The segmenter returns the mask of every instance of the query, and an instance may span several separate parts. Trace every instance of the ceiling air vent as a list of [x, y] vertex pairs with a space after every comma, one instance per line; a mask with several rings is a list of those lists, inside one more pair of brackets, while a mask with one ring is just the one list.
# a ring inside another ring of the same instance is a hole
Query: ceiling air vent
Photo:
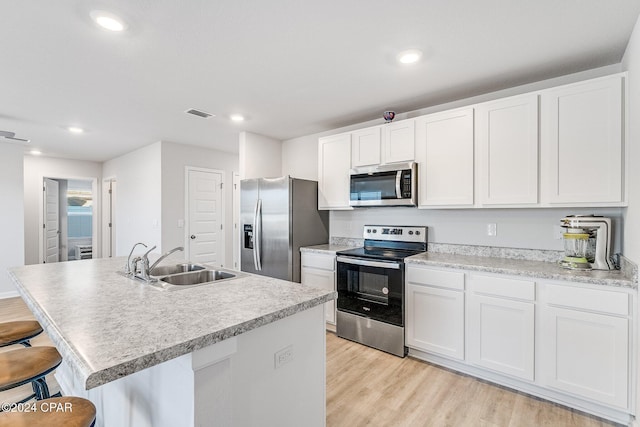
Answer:
[[3, 138], [9, 142], [27, 143], [31, 141], [28, 139], [19, 138], [15, 136], [15, 132], [6, 131], [0, 130], [0, 138]]
[[215, 116], [214, 115], [210, 113], [204, 111], [191, 108], [191, 109], [186, 110], [185, 113], [200, 117], [205, 119], [211, 117]]

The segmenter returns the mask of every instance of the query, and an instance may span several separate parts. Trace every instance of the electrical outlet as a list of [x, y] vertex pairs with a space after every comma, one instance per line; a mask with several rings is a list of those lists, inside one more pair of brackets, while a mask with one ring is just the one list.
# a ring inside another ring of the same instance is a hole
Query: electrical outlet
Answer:
[[292, 345], [289, 346], [276, 352], [274, 356], [275, 362], [275, 368], [278, 369], [283, 365], [289, 363], [293, 360], [294, 356], [293, 349]]
[[561, 226], [557, 225], [554, 225], [553, 227], [553, 231], [554, 239], [559, 240], [561, 240], [563, 237], [564, 230]]
[[495, 237], [497, 234], [497, 224], [495, 223], [490, 223], [488, 224], [487, 225], [487, 236]]

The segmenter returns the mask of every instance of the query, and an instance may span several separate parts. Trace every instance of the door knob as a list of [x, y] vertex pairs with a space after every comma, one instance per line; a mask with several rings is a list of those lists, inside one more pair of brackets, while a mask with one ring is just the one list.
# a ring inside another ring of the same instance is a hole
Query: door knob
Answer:
[[192, 240], [196, 239], [196, 236], [195, 235], [191, 235], [190, 237]]

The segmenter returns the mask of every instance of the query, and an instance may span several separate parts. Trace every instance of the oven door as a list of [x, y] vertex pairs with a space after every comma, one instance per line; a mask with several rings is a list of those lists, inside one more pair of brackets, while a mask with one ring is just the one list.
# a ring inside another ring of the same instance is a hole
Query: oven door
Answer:
[[344, 256], [337, 256], [337, 287], [338, 295], [337, 310], [370, 318], [398, 326], [404, 326], [403, 308], [404, 304], [404, 264], [399, 262], [384, 261]]

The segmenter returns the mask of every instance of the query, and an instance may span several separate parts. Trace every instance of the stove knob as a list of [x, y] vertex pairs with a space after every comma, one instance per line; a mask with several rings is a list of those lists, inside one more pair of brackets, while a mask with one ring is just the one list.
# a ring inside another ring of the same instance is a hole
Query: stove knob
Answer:
[[415, 233], [416, 235], [420, 235], [420, 231], [416, 231]]
[[366, 231], [367, 233], [371, 233], [371, 229], [367, 229]]
[[408, 233], [409, 235], [413, 235], [414, 234], [413, 231], [410, 230]]
[[377, 229], [373, 229], [373, 233], [377, 233]]

